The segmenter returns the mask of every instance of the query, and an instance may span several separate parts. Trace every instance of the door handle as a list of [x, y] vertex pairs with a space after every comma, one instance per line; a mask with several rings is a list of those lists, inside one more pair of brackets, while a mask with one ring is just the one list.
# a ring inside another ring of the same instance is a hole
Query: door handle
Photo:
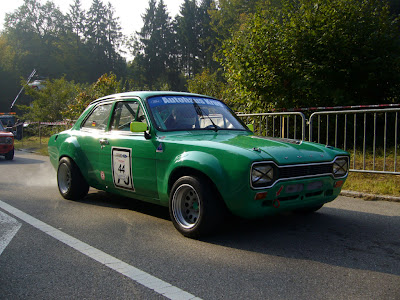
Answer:
[[99, 142], [102, 146], [107, 145], [109, 145], [109, 143], [108, 139], [100, 139]]

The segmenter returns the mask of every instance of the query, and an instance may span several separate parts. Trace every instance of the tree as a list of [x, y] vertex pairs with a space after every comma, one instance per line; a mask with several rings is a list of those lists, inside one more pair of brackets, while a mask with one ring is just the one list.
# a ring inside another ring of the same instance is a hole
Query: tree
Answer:
[[90, 51], [92, 60], [91, 65], [91, 69], [93, 76], [93, 80], [102, 74], [111, 71], [115, 72], [117, 74], [124, 74], [125, 70], [125, 62], [121, 56], [117, 51], [122, 39], [121, 27], [119, 26], [118, 19], [114, 17], [114, 9], [110, 3], [106, 7], [101, 0], [93, 0], [92, 4], [86, 16], [86, 30], [85, 35], [86, 43]]
[[217, 42], [217, 34], [212, 28], [211, 23], [212, 21], [210, 12], [212, 12], [215, 8], [215, 0], [202, 0], [198, 9], [199, 27], [200, 57], [199, 55], [200, 63], [202, 69], [209, 69], [215, 72], [219, 67], [219, 65], [214, 58], [214, 54], [218, 46]]
[[119, 23], [119, 18], [115, 16], [115, 11], [113, 7], [110, 2], [108, 2], [106, 12], [106, 28], [105, 32], [107, 40], [107, 47], [106, 45], [108, 59], [112, 61], [118, 61], [119, 59], [115, 49], [119, 49], [122, 42], [123, 35], [121, 31], [121, 27]]
[[85, 11], [81, 9], [81, 4], [80, 0], [74, 0], [74, 1], [73, 5], [70, 5], [70, 9], [68, 14], [67, 15], [66, 20], [67, 28], [73, 33], [75, 37], [77, 50], [77, 54], [79, 55], [79, 49], [81, 44], [81, 40], [84, 38], [85, 34], [85, 26], [86, 20]]
[[189, 79], [200, 70], [200, 61], [199, 61], [201, 53], [200, 46], [200, 34], [199, 11], [195, 0], [184, 0], [184, 1], [180, 9], [180, 16], [176, 16], [176, 29], [179, 51], [180, 68]]
[[65, 32], [64, 21], [64, 16], [55, 6], [51, 1], [44, 4], [34, 0], [24, 0], [24, 4], [13, 13], [5, 15], [5, 29], [4, 33], [7, 37], [7, 42], [16, 50], [13, 63], [14, 69], [21, 74], [29, 73], [35, 68], [46, 72], [45, 76], [53, 76], [60, 73], [62, 69], [58, 59], [62, 55], [57, 43], [58, 37]]
[[203, 72], [196, 74], [193, 78], [188, 80], [188, 90], [193, 93], [203, 94], [214, 97], [218, 99], [224, 99], [224, 94], [225, 86], [223, 82], [219, 78], [216, 72], [212, 73], [206, 68]]
[[270, 6], [272, 1], [260, 0], [253, 1], [243, 0], [220, 0], [212, 5], [213, 9], [210, 10], [211, 21], [211, 25], [213, 29], [217, 34], [217, 38], [220, 43], [225, 40], [231, 37], [232, 33], [236, 32], [239, 28], [246, 17], [250, 14], [254, 13], [259, 3], [261, 3], [266, 6]]
[[398, 94], [400, 83], [400, 47], [397, 20], [390, 14], [388, 6], [379, 0], [313, 0], [300, 0], [296, 2], [285, 0], [281, 8], [271, 6], [259, 10], [245, 21], [233, 37], [225, 42], [222, 62], [232, 94], [238, 95], [243, 109], [255, 110], [266, 110], [269, 106], [280, 107], [322, 106], [383, 103], [393, 101]]
[[104, 74], [94, 83], [88, 87], [84, 88], [79, 88], [77, 93], [75, 97], [71, 98], [72, 100], [68, 103], [67, 107], [63, 110], [61, 114], [63, 119], [69, 119], [76, 120], [88, 105], [93, 101], [101, 97], [112, 94], [119, 93], [126, 91], [126, 88], [124, 87], [123, 80], [118, 81], [116, 75], [112, 73], [108, 74]]
[[33, 121], [59, 121], [63, 119], [62, 115], [64, 111], [66, 111], [68, 106], [78, 93], [81, 86], [75, 84], [73, 81], [68, 81], [63, 77], [59, 79], [47, 80], [45, 89], [37, 90], [28, 88], [24, 91], [34, 99], [30, 106], [26, 106], [18, 105], [19, 109], [25, 110], [26, 112], [22, 118]]
[[17, 55], [16, 49], [12, 48], [8, 41], [6, 34], [1, 33], [0, 36], [0, 88], [1, 92], [0, 103], [0, 112], [5, 112], [9, 111], [11, 103], [17, 94], [20, 88], [19, 85], [19, 78], [14, 69], [13, 64]]
[[149, 6], [142, 17], [144, 25], [139, 33], [138, 31], [134, 43], [134, 53], [135, 58], [130, 67], [131, 74], [137, 74], [140, 81], [141, 86], [145, 86], [152, 89], [181, 89], [181, 83], [177, 61], [177, 55], [175, 51], [175, 47], [176, 41], [172, 26], [171, 19], [162, 0], [158, 3], [154, 0], [149, 0]]
[[389, 3], [392, 13], [397, 16], [400, 14], [400, 2], [397, 0], [389, 0]]

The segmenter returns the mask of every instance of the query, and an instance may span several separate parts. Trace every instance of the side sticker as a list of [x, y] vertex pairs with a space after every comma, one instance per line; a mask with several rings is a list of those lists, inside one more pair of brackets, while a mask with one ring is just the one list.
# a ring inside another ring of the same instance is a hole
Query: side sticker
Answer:
[[115, 187], [124, 189], [133, 190], [134, 192], [134, 188], [132, 176], [132, 150], [129, 148], [116, 148], [112, 147], [112, 168], [113, 180]]

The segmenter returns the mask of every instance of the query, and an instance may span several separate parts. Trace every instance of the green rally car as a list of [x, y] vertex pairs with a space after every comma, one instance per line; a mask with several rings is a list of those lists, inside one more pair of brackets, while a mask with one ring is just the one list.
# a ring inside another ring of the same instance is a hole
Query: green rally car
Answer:
[[88, 192], [89, 186], [112, 193], [169, 207], [172, 222], [179, 232], [188, 237], [198, 237], [215, 229], [223, 221], [227, 211], [244, 218], [255, 218], [277, 214], [284, 211], [315, 211], [338, 196], [348, 174], [349, 156], [347, 152], [323, 145], [295, 140], [256, 136], [222, 101], [201, 95], [172, 92], [129, 92], [104, 97], [92, 102], [82, 114], [72, 128], [52, 136], [48, 143], [50, 159], [57, 172], [58, 188], [64, 199], [82, 199]]

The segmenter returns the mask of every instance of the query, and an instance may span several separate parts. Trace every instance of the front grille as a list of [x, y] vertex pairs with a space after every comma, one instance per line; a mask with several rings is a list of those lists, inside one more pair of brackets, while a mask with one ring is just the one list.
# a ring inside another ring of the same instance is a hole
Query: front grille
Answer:
[[313, 176], [327, 174], [331, 174], [332, 172], [332, 163], [327, 163], [329, 164], [316, 164], [300, 166], [299, 165], [295, 166], [282, 167], [278, 168], [279, 172], [279, 179], [284, 179], [302, 177]]
[[[314, 163], [291, 165], [286, 165], [278, 166], [275, 162], [269, 161], [256, 162], [252, 164], [250, 172], [250, 184], [253, 189], [258, 189], [269, 188], [273, 186], [278, 182], [282, 181], [323, 176], [330, 176], [335, 179], [344, 178], [347, 176], [349, 162], [349, 158], [346, 156], [337, 156], [333, 161], [327, 162]], [[257, 169], [259, 165], [264, 166], [273, 166], [273, 180], [259, 184], [257, 184], [259, 175], [256, 171], [254, 175], [252, 171]], [[337, 165], [339, 169], [342, 165], [343, 170], [342, 174], [335, 176], [333, 167]], [[314, 190], [319, 190], [318, 185], [314, 185], [308, 188], [309, 191]]]

